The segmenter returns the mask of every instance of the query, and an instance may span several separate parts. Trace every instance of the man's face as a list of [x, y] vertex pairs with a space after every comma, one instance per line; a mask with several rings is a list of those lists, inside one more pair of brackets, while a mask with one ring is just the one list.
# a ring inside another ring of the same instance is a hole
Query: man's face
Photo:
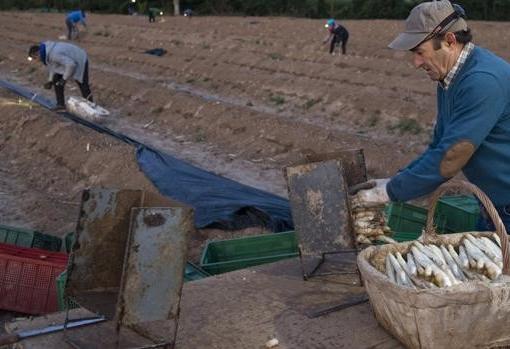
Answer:
[[412, 60], [414, 65], [417, 69], [424, 69], [431, 80], [436, 81], [443, 80], [452, 66], [452, 53], [451, 46], [449, 46], [443, 41], [440, 48], [436, 50], [433, 44], [433, 40], [428, 40], [411, 50], [413, 56]]

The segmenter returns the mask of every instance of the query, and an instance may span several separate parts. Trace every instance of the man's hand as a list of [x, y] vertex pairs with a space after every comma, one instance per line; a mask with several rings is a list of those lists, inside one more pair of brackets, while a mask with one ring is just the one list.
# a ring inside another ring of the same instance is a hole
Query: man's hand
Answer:
[[362, 184], [357, 186], [362, 188], [353, 195], [352, 199], [352, 203], [353, 207], [370, 207], [379, 206], [384, 204], [390, 201], [389, 197], [386, 190], [386, 186], [390, 179], [389, 178], [377, 179], [366, 182], [366, 187], [373, 186], [369, 189], [365, 189]]
[[55, 82], [55, 86], [64, 86], [66, 82], [66, 80], [62, 79], [59, 80]]
[[51, 81], [46, 82], [43, 86], [44, 88], [45, 89], [51, 89], [53, 85], [53, 82]]

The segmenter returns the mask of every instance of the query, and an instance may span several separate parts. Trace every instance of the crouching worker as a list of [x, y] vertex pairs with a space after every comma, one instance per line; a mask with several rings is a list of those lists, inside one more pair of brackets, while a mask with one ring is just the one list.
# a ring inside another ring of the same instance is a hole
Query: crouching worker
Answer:
[[46, 41], [34, 46], [29, 47], [29, 60], [39, 59], [47, 68], [49, 72], [48, 82], [44, 84], [45, 89], [49, 89], [53, 86], [55, 90], [57, 104], [55, 109], [65, 110], [64, 88], [67, 81], [71, 79], [75, 80], [80, 89], [82, 96], [92, 102], [93, 100], [89, 85], [88, 62], [88, 57], [86, 52], [78, 46], [72, 44], [61, 42]]
[[330, 42], [330, 48], [329, 53], [333, 55], [335, 54], [335, 49], [337, 45], [341, 44], [342, 54], [346, 55], [346, 46], [349, 38], [349, 34], [346, 28], [341, 25], [336, 23], [335, 19], [329, 19], [325, 26], [328, 30], [328, 36], [324, 39], [323, 44]]
[[65, 23], [68, 30], [68, 37], [67, 35], [68, 40], [72, 40], [78, 37], [79, 33], [78, 24], [79, 22], [85, 28], [87, 28], [86, 19], [86, 14], [84, 10], [77, 10], [69, 13], [66, 17]]

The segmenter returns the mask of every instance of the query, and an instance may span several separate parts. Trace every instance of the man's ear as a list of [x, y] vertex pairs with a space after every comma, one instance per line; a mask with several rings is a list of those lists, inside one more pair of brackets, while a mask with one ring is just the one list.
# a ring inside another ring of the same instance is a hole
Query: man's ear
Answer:
[[445, 40], [446, 46], [451, 47], [452, 45], [456, 45], [457, 41], [454, 33], [450, 32], [447, 32], [445, 36]]

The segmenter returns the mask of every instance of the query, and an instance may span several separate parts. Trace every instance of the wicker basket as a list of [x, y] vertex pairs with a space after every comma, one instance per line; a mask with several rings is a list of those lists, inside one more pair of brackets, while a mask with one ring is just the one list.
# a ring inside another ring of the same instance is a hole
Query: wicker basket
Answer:
[[[465, 234], [437, 235], [433, 226], [433, 214], [437, 201], [443, 194], [451, 190], [466, 190], [476, 195], [486, 208], [495, 225], [502, 244], [503, 264], [503, 275], [495, 282], [468, 281], [461, 284], [445, 288], [425, 289], [415, 289], [399, 286], [390, 281], [384, 272], [384, 261], [388, 253], [408, 251], [413, 242], [369, 247], [358, 255], [358, 266], [364, 280], [366, 289], [377, 320], [382, 326], [409, 348], [451, 349], [460, 348], [492, 348], [510, 345], [510, 289], [508, 239], [505, 228], [493, 205], [484, 193], [474, 185], [463, 181], [451, 181], [442, 185], [432, 196], [427, 219], [427, 224], [423, 234], [419, 239], [425, 243], [448, 244], [458, 246]], [[490, 236], [494, 232], [470, 232], [475, 236]]]

